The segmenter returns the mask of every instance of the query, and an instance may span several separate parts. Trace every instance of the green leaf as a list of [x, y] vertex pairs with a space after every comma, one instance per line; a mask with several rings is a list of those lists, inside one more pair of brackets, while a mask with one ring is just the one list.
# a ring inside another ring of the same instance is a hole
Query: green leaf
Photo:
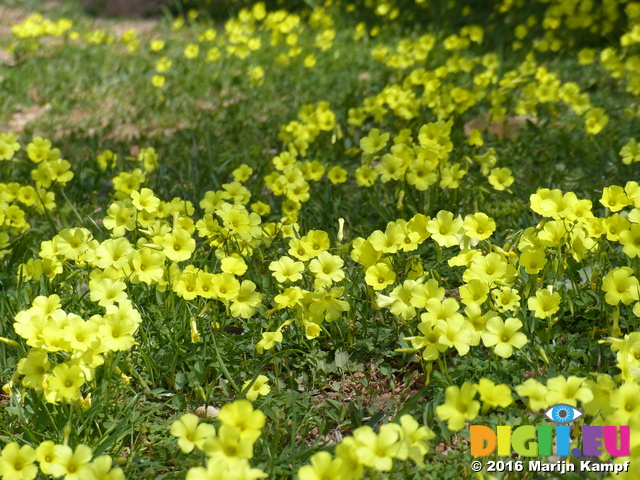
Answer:
[[347, 352], [339, 350], [337, 350], [335, 356], [335, 363], [336, 367], [343, 369], [344, 369], [349, 361], [350, 357], [350, 356]]

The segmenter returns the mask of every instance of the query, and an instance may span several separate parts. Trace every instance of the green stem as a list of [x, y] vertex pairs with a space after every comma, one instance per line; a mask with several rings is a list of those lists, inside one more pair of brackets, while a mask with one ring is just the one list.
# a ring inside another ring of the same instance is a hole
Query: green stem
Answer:
[[444, 377], [446, 378], [450, 385], [454, 385], [448, 371], [448, 368], [446, 362], [446, 357], [443, 355], [439, 355], [437, 359], [440, 370]]
[[216, 333], [211, 325], [212, 337], [214, 349], [218, 362], [223, 374], [227, 380], [233, 388], [235, 392], [239, 392], [239, 389], [228, 370], [223, 360], [217, 345]]

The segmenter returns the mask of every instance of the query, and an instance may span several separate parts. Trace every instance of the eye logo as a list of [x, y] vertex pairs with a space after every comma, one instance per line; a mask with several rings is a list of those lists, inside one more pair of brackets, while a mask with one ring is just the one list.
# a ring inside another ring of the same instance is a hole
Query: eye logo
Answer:
[[547, 418], [554, 423], [563, 424], [571, 422], [579, 418], [584, 415], [584, 413], [570, 405], [566, 404], [557, 404], [548, 408], [544, 413]]

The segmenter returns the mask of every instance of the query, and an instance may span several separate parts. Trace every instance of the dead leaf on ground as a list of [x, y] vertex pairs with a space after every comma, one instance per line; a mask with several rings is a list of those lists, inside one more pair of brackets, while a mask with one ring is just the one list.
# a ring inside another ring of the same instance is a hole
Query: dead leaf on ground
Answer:
[[506, 138], [513, 141], [517, 138], [518, 130], [528, 122], [537, 124], [537, 119], [531, 115], [509, 117], [505, 117], [503, 121], [491, 121], [491, 115], [487, 112], [476, 117], [465, 124], [464, 129], [465, 136], [469, 137], [473, 128], [482, 131], [486, 130], [500, 138]]

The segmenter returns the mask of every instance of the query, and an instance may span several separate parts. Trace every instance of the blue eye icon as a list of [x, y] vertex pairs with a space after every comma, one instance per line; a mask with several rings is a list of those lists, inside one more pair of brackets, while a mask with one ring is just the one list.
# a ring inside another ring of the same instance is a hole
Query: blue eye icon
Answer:
[[543, 414], [552, 422], [562, 424], [571, 422], [579, 418], [584, 415], [584, 413], [572, 406], [567, 404], [557, 404], [548, 408]]

